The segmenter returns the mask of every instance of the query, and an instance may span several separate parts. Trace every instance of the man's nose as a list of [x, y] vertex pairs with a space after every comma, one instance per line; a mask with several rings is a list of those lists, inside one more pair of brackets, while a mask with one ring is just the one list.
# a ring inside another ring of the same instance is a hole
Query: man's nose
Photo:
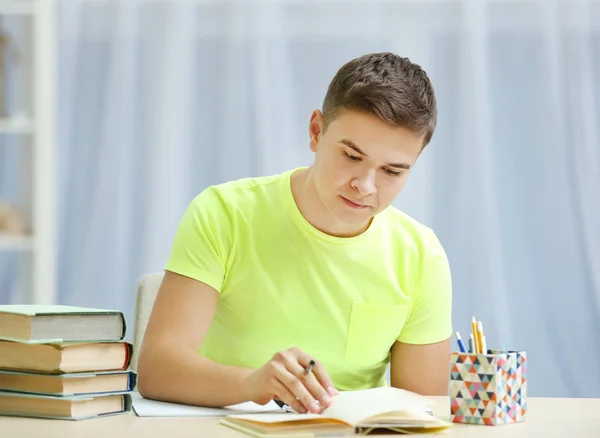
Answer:
[[370, 171], [359, 177], [355, 178], [352, 185], [361, 195], [365, 196], [373, 194], [376, 192], [375, 180], [375, 176], [374, 172]]

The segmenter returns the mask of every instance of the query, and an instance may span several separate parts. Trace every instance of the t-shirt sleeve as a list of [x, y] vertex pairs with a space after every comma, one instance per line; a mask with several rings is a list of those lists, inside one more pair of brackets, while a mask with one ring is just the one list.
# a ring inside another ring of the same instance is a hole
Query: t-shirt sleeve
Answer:
[[449, 263], [445, 252], [434, 231], [428, 230], [430, 234], [426, 245], [427, 251], [419, 285], [412, 299], [411, 312], [397, 340], [404, 343], [413, 344], [428, 344], [443, 341], [452, 335], [452, 283]]
[[163, 269], [195, 279], [212, 287], [220, 293], [226, 270], [226, 263], [230, 248], [232, 228], [230, 219], [230, 215], [218, 194], [212, 188], [208, 188], [197, 196], [188, 206], [181, 219], [175, 234], [170, 254]]

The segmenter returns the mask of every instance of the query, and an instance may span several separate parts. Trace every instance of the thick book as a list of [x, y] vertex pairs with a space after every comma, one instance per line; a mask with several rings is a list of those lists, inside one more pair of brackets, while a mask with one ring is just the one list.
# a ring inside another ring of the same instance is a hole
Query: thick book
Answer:
[[32, 344], [9, 341], [0, 341], [0, 369], [3, 370], [52, 374], [76, 373], [81, 372], [115, 371], [124, 370], [130, 365], [132, 349], [132, 345], [127, 342], [91, 342]]
[[124, 314], [120, 311], [79, 307], [58, 305], [0, 305], [0, 339], [29, 343], [68, 342], [73, 341], [118, 341], [124, 339], [126, 331], [126, 325]]
[[343, 392], [334, 398], [332, 405], [319, 414], [277, 413], [230, 415], [219, 421], [226, 426], [256, 437], [299, 437], [337, 435], [364, 435], [376, 433], [431, 433], [441, 431], [452, 426], [450, 422], [434, 416], [429, 411], [430, 400], [415, 393], [391, 387], [383, 387], [364, 390]]
[[58, 396], [87, 395], [101, 393], [119, 393], [131, 391], [136, 387], [137, 375], [134, 371], [101, 372], [93, 373], [80, 373], [55, 375], [4, 371], [0, 371], [0, 391], [7, 391]]
[[123, 413], [131, 411], [131, 393], [113, 394], [101, 394], [61, 397], [0, 391], [0, 416], [14, 416], [74, 420], [79, 420]]

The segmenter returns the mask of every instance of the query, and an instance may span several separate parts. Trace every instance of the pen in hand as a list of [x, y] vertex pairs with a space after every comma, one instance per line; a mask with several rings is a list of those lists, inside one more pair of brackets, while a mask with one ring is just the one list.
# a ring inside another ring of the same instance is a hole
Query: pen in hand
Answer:
[[272, 400], [281, 408], [283, 409], [284, 408], [288, 406], [287, 404], [277, 399]]

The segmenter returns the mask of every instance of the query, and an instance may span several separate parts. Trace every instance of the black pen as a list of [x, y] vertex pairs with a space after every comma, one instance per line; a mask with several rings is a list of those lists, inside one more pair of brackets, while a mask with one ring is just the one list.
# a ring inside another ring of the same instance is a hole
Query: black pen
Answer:
[[287, 404], [277, 399], [272, 400], [281, 408], [283, 409], [283, 408], [288, 405]]
[[[308, 363], [310, 364], [305, 368], [305, 371], [307, 374], [312, 372], [312, 369], [315, 364], [315, 362], [316, 361], [312, 360]], [[276, 399], [272, 400], [281, 408], [282, 408], [289, 406], [284, 402], [280, 400]]]

